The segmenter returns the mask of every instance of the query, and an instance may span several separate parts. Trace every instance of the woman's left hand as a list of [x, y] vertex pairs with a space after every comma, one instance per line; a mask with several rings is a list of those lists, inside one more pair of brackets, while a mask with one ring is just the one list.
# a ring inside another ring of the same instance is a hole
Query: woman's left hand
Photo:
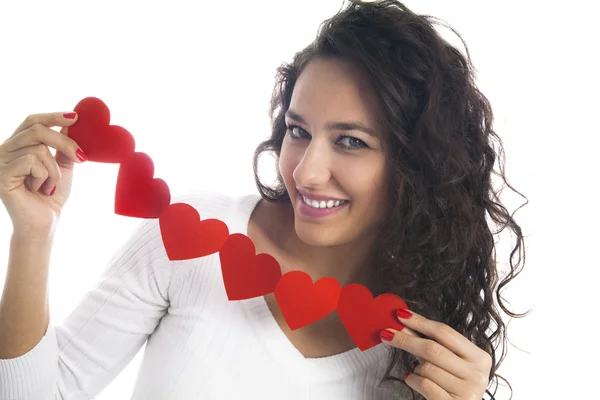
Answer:
[[[421, 394], [428, 400], [481, 400], [487, 388], [489, 375], [492, 365], [492, 357], [448, 325], [427, 319], [422, 316], [407, 310], [399, 310], [398, 318], [401, 323], [412, 330], [420, 332], [436, 340], [424, 339], [412, 334], [409, 330], [405, 332], [392, 329], [386, 329], [382, 331], [381, 338], [383, 342], [413, 354], [420, 359], [420, 364], [415, 368], [414, 373], [405, 374], [405, 381], [407, 385]], [[386, 331], [394, 335], [385, 336]]]

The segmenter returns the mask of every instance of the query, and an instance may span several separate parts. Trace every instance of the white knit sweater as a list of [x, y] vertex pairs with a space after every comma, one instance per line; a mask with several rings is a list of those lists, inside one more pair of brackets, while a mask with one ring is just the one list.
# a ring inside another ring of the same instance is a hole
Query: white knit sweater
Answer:
[[[137, 400], [236, 399], [397, 399], [404, 398], [376, 385], [386, 368], [389, 348], [383, 343], [363, 352], [356, 348], [338, 355], [320, 358], [306, 358], [291, 344], [274, 319], [263, 297], [229, 302], [225, 292], [218, 254], [185, 261], [169, 261], [164, 248], [157, 219], [143, 220], [129, 239], [114, 255], [96, 287], [89, 291], [63, 324], [54, 326], [52, 319], [45, 335], [31, 351], [17, 358], [0, 361], [0, 400], [35, 399], [92, 399], [123, 370], [146, 342], [145, 350], [132, 398]], [[209, 193], [196, 193], [171, 200], [190, 204], [199, 211], [202, 219], [217, 218], [226, 223], [230, 232], [246, 234], [249, 218], [260, 197], [253, 195], [235, 198]]]

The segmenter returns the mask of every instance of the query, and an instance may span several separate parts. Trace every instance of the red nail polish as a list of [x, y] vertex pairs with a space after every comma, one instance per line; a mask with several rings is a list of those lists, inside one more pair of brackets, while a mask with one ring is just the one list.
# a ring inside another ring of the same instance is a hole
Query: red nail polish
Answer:
[[52, 197], [55, 192], [56, 188], [56, 186], [55, 186], [50, 193], [50, 197], [51, 195]]
[[81, 149], [79, 149], [76, 151], [76, 155], [79, 160], [83, 162], [84, 162], [88, 160], [88, 158], [85, 154]]
[[406, 381], [407, 377], [411, 374], [410, 373], [409, 374], [408, 372], [404, 374], [404, 378]]
[[64, 112], [63, 117], [69, 119], [74, 119], [76, 115], [76, 112], [67, 112], [69, 113], [65, 113]]
[[412, 318], [412, 313], [405, 309], [398, 309], [397, 312], [397, 316], [400, 318], [409, 319], [411, 316]]
[[382, 340], [389, 341], [393, 339], [394, 337], [394, 333], [386, 329], [385, 329], [380, 332], [380, 336]]

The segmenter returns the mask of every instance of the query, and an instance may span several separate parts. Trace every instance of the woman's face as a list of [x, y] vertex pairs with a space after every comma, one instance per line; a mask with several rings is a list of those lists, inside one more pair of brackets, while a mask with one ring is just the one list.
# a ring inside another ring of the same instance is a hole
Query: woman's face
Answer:
[[[331, 246], [345, 244], [362, 239], [373, 240], [377, 232], [377, 227], [385, 217], [387, 202], [384, 195], [385, 166], [384, 145], [376, 106], [377, 100], [358, 70], [348, 63], [331, 59], [314, 59], [306, 67], [298, 78], [294, 88], [290, 106], [285, 118], [288, 128], [283, 142], [279, 160], [279, 168], [294, 209], [296, 234], [307, 244], [315, 246]], [[326, 209], [308, 206], [303, 195], [307, 197], [312, 206], [334, 206]], [[353, 124], [359, 124], [371, 132], [365, 132]], [[336, 207], [338, 199], [345, 201]]]

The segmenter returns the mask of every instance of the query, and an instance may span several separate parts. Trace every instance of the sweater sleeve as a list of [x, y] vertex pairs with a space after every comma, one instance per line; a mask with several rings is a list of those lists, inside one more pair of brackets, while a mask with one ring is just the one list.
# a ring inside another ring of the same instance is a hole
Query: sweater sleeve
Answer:
[[96, 286], [86, 294], [63, 324], [55, 327], [51, 318], [45, 335], [33, 349], [19, 357], [0, 361], [0, 400], [43, 399], [65, 399], [73, 400], [93, 398], [122, 371], [138, 352], [159, 323], [169, 304], [168, 291], [171, 280], [173, 266], [167, 257], [160, 233], [158, 219], [143, 220], [126, 242], [113, 256]]

